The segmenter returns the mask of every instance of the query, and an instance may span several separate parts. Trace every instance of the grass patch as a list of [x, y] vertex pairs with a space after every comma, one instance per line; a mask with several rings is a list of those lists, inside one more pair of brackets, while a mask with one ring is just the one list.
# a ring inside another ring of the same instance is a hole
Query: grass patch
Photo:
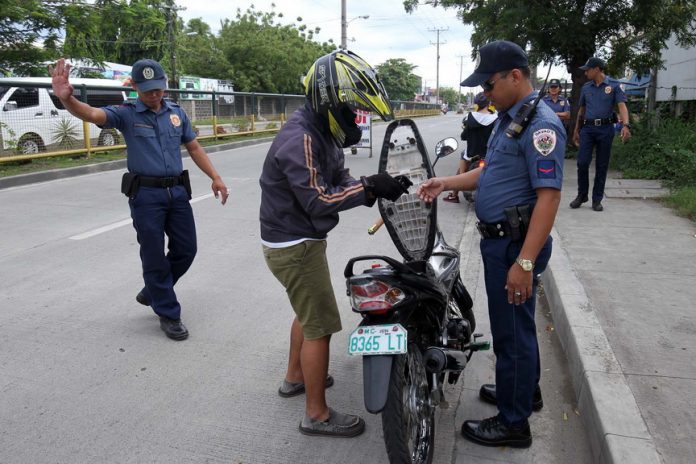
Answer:
[[664, 200], [665, 204], [675, 209], [679, 215], [686, 217], [693, 221], [696, 221], [696, 186], [689, 186], [675, 189], [671, 195]]
[[38, 172], [56, 169], [61, 169], [100, 163], [110, 161], [125, 159], [125, 151], [119, 150], [115, 151], [93, 153], [89, 159], [86, 155], [78, 156], [59, 156], [48, 158], [42, 158], [25, 161], [19, 161], [0, 163], [0, 177], [5, 177]]
[[[32, 160], [15, 161], [0, 163], [0, 177], [7, 177], [11, 176], [45, 171], [57, 169], [62, 169], [123, 159], [127, 156], [124, 150], [116, 150], [118, 151], [96, 152], [88, 159], [86, 155], [68, 156], [58, 156], [47, 158], [40, 158]], [[203, 147], [219, 145], [236, 141], [257, 139], [267, 137], [273, 134], [265, 133], [260, 134], [232, 135], [217, 139], [205, 139], [199, 141]]]
[[672, 119], [662, 121], [652, 127], [648, 124], [651, 118], [649, 114], [633, 127], [633, 137], [628, 143], [622, 144], [617, 136], [612, 149], [611, 168], [623, 171], [625, 178], [658, 179], [664, 182], [672, 191], [671, 195], [664, 200], [666, 204], [676, 209], [679, 214], [696, 221], [696, 159], [696, 123]]

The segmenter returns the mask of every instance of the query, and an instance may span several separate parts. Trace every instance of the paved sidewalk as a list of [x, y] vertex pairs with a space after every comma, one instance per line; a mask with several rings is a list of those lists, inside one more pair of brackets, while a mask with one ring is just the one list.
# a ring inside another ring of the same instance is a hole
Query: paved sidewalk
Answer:
[[618, 185], [622, 191], [615, 195], [608, 191], [603, 203], [605, 211], [595, 213], [587, 203], [575, 211], [567, 206], [577, 192], [577, 174], [574, 160], [566, 160], [562, 201], [554, 230], [554, 252], [549, 268], [543, 279], [558, 333], [567, 353], [580, 412], [589, 431], [594, 461], [612, 463], [689, 463], [696, 462], [696, 375], [696, 310], [696, 227], [689, 221], [679, 217], [641, 190], [631, 199], [630, 189], [646, 187], [626, 180], [609, 181], [607, 187]]

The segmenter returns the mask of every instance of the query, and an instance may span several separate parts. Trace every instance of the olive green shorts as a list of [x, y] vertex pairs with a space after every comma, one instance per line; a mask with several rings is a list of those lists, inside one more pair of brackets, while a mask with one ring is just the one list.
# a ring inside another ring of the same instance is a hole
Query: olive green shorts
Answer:
[[302, 328], [305, 339], [311, 340], [320, 338], [340, 331], [342, 327], [339, 313], [330, 277], [329, 269], [326, 257], [326, 249], [327, 245], [325, 240], [308, 240], [286, 248], [271, 248], [263, 246], [264, 257], [269, 269], [286, 290], [292, 307]]

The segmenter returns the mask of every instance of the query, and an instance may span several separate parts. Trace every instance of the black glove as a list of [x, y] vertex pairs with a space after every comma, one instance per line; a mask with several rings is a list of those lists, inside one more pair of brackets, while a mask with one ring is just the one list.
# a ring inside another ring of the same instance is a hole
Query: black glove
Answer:
[[365, 177], [361, 177], [361, 181], [365, 189], [368, 200], [379, 198], [385, 198], [391, 201], [395, 201], [403, 194], [408, 193], [408, 189], [413, 183], [405, 176], [401, 175], [393, 177], [386, 173], [379, 173], [374, 175]]

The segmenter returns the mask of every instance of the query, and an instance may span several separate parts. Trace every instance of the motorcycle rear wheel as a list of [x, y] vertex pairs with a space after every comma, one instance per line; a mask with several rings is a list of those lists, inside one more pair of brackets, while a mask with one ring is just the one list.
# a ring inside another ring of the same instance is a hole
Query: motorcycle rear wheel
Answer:
[[429, 399], [429, 390], [426, 373], [420, 350], [415, 343], [409, 343], [406, 355], [398, 355], [392, 364], [392, 368], [387, 400], [382, 415], [382, 426], [386, 448], [390, 463], [431, 464], [434, 452], [435, 422], [434, 408]]

